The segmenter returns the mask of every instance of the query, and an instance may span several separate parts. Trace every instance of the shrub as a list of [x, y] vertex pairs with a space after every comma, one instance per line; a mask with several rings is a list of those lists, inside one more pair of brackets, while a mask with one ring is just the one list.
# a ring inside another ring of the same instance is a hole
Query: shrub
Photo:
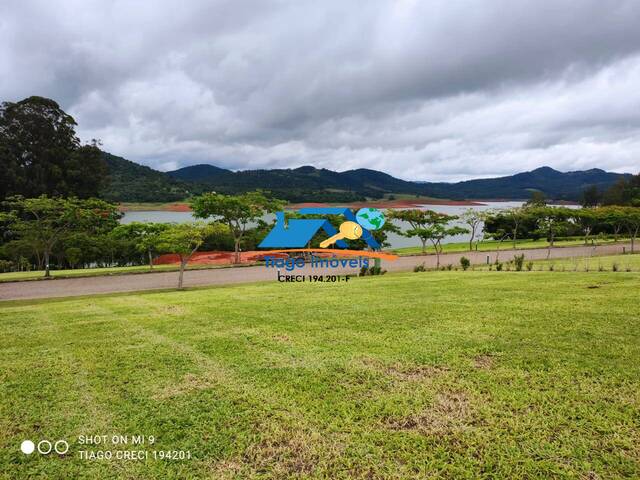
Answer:
[[417, 273], [418, 272], [425, 272], [426, 270], [426, 268], [424, 262], [423, 263], [415, 266], [413, 270], [413, 271]]
[[554, 271], [554, 264], [552, 263], [550, 264], [549, 265], [549, 271]]
[[[362, 277], [366, 275], [383, 275], [388, 272], [380, 267], [374, 267], [376, 266], [372, 267], [369, 267], [369, 269], [367, 269], [363, 267], [360, 271], [360, 276]], [[364, 269], [364, 273], [362, 273], [363, 271]]]
[[468, 258], [463, 256], [463, 257], [460, 258], [460, 264], [463, 270], [465, 271], [469, 268], [471, 263], [469, 259]]
[[497, 262], [499, 263], [496, 263], [496, 271], [502, 271], [503, 267], [503, 264], [501, 262]]
[[515, 270], [518, 271], [522, 271], [525, 257], [524, 254], [520, 254], [522, 255], [516, 255], [514, 256], [514, 260]]
[[532, 271], [534, 264], [532, 261], [528, 261], [526, 265], [527, 271]]
[[619, 271], [619, 266], [617, 262], [613, 262], [612, 267], [612, 271], [615, 272]]

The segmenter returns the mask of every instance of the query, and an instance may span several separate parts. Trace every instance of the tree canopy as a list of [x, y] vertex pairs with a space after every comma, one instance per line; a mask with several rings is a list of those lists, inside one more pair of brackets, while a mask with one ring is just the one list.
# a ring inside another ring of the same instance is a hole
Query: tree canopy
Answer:
[[50, 99], [34, 96], [15, 103], [7, 102], [0, 103], [0, 169], [3, 173], [0, 177], [0, 198], [16, 195], [33, 198], [45, 194], [51, 196], [73, 196], [81, 198], [96, 197], [107, 175], [106, 167], [96, 141], [89, 145], [82, 145], [75, 132], [76, 122], [71, 116], [64, 112], [56, 102]]
[[205, 219], [211, 217], [228, 226], [234, 237], [235, 262], [240, 263], [240, 250], [241, 242], [248, 228], [250, 223], [255, 223], [266, 213], [274, 212], [283, 209], [285, 202], [270, 198], [260, 191], [256, 191], [235, 195], [226, 195], [213, 192], [207, 193], [194, 198], [191, 202], [191, 206], [196, 217]]

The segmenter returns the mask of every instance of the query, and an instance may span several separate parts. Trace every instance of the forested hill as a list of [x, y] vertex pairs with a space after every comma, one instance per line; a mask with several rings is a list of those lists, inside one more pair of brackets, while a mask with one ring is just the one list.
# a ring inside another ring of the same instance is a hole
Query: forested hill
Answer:
[[331, 202], [343, 202], [363, 200], [367, 198], [380, 198], [386, 194], [405, 194], [454, 199], [528, 199], [533, 191], [542, 191], [549, 199], [562, 200], [580, 200], [583, 190], [595, 184], [602, 192], [621, 179], [631, 175], [606, 172], [599, 169], [563, 173], [548, 167], [499, 178], [473, 180], [454, 183], [408, 182], [375, 170], [361, 169], [338, 172], [306, 166], [293, 169], [249, 170], [236, 172], [211, 165], [195, 165], [164, 173], [106, 153], [110, 182], [103, 192], [104, 197], [111, 200], [126, 201], [153, 202], [182, 200], [193, 194], [211, 190], [229, 194], [258, 189], [268, 190], [278, 197], [294, 202], [308, 201]]
[[542, 167], [532, 171], [499, 178], [473, 180], [454, 183], [411, 182], [399, 179], [382, 172], [366, 169], [361, 169], [339, 172], [307, 166], [293, 169], [252, 170], [234, 172], [209, 165], [195, 165], [166, 173], [171, 177], [200, 184], [219, 191], [230, 192], [261, 188], [273, 191], [283, 191], [286, 196], [294, 196], [293, 200], [320, 200], [324, 196], [351, 193], [356, 196], [377, 198], [387, 193], [403, 193], [453, 199], [528, 199], [533, 191], [542, 191], [548, 198], [560, 200], [579, 200], [585, 188], [595, 185], [603, 192], [621, 178], [630, 176], [596, 169], [563, 173], [548, 167]]
[[549, 198], [561, 200], [577, 200], [581, 198], [582, 193], [587, 187], [595, 186], [601, 191], [608, 189], [621, 178], [630, 178], [631, 174], [622, 174], [607, 172], [600, 169], [592, 169], [584, 171], [560, 172], [549, 167], [542, 167], [532, 171], [520, 173], [514, 175], [496, 178], [471, 180], [455, 183], [427, 183], [423, 184], [431, 196], [439, 197], [448, 195], [452, 198], [477, 199], [503, 198], [508, 199], [528, 199], [532, 191], [542, 191]]
[[124, 202], [166, 202], [183, 200], [193, 193], [189, 184], [176, 180], [164, 173], [105, 152], [103, 157], [107, 165], [108, 175], [105, 185], [102, 189], [101, 195], [105, 200]]

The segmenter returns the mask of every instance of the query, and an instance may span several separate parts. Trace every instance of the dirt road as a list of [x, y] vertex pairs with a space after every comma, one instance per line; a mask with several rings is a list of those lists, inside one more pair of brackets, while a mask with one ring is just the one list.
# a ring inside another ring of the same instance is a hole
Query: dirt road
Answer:
[[[44, 281], [31, 281], [0, 283], [0, 300], [32, 299], [100, 294], [174, 288], [177, 283], [178, 272], [159, 272], [153, 273], [60, 279]], [[248, 267], [195, 270], [185, 272], [185, 286], [198, 286], [217, 285], [266, 281], [275, 281], [277, 276], [276, 269], [259, 266]], [[629, 251], [629, 245], [621, 244], [612, 244], [595, 247], [583, 246], [555, 248], [551, 250], [551, 258], [598, 255], [621, 254], [624, 246]], [[395, 261], [383, 261], [383, 267], [389, 271], [410, 271], [417, 265], [424, 263], [426, 267], [436, 267], [436, 255], [401, 257]], [[458, 265], [461, 257], [466, 256], [476, 265], [496, 261], [496, 251], [492, 252], [472, 252], [445, 254], [441, 255], [441, 265], [453, 264]], [[505, 249], [499, 252], [500, 261], [512, 260], [514, 254], [524, 254], [526, 259], [543, 259], [547, 257], [547, 249], [525, 249], [514, 251]], [[331, 269], [313, 269], [306, 267], [293, 273], [309, 273], [356, 274], [358, 269], [341, 268]], [[292, 273], [281, 269], [283, 274]]]

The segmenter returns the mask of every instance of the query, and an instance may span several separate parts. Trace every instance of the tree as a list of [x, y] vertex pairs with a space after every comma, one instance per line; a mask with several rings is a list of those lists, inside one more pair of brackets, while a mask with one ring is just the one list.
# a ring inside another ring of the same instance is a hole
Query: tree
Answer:
[[181, 289], [183, 285], [183, 281], [184, 271], [189, 261], [195, 253], [209, 236], [226, 233], [228, 228], [220, 223], [208, 224], [200, 222], [192, 223], [174, 224], [159, 234], [159, 238], [157, 246], [159, 251], [177, 254], [180, 261], [180, 269], [178, 283], [178, 288]]
[[628, 179], [622, 178], [608, 189], [604, 192], [602, 204], [607, 205], [632, 206], [640, 207], [640, 174], [637, 174]]
[[517, 249], [517, 243], [518, 233], [521, 225], [526, 217], [528, 213], [527, 208], [533, 208], [530, 206], [534, 204], [526, 204], [529, 206], [526, 208], [520, 207], [516, 207], [505, 210], [502, 214], [507, 220], [511, 227], [511, 237], [513, 242], [513, 246], [514, 250]]
[[10, 227], [17, 237], [29, 243], [43, 260], [45, 269], [45, 277], [50, 277], [50, 256], [54, 248], [63, 237], [73, 231], [82, 231], [95, 234], [114, 229], [121, 215], [115, 205], [97, 199], [81, 200], [74, 198], [51, 198], [43, 195], [36, 198], [26, 199], [19, 197], [10, 198], [5, 204], [10, 210], [10, 215], [12, 219]]
[[631, 253], [634, 253], [635, 249], [635, 241], [638, 236], [640, 232], [640, 208], [634, 207], [625, 207], [620, 209], [622, 214], [624, 215], [624, 224], [631, 238]]
[[469, 251], [472, 251], [473, 247], [473, 242], [476, 237], [476, 233], [487, 217], [487, 212], [474, 209], [467, 209], [459, 217], [461, 221], [469, 227], [471, 235], [469, 241]]
[[605, 225], [610, 228], [614, 236], [614, 242], [618, 241], [619, 234], [625, 227], [625, 213], [622, 207], [612, 206], [599, 207], [599, 215], [600, 215]]
[[440, 264], [440, 255], [442, 251], [441, 241], [446, 237], [461, 234], [468, 233], [467, 229], [458, 226], [448, 227], [449, 223], [457, 219], [458, 217], [436, 212], [431, 210], [409, 209], [407, 210], [395, 210], [389, 211], [391, 218], [407, 222], [412, 227], [402, 234], [408, 237], [416, 237], [420, 239], [422, 243], [422, 253], [426, 253], [426, 245], [429, 240], [434, 247], [437, 258], [437, 268]]
[[569, 228], [568, 220], [572, 215], [570, 210], [564, 207], [549, 207], [545, 206], [528, 209], [528, 213], [537, 219], [538, 228], [543, 235], [545, 235], [548, 241], [548, 247], [547, 258], [549, 258], [551, 249], [554, 245], [555, 237]]
[[541, 207], [547, 205], [547, 200], [546, 195], [542, 191], [534, 190], [531, 194], [530, 199], [525, 203], [524, 207]]
[[166, 231], [170, 226], [169, 224], [157, 223], [132, 222], [128, 224], [120, 225], [114, 229], [111, 233], [116, 239], [126, 239], [132, 242], [135, 246], [136, 250], [148, 257], [149, 269], [153, 269], [153, 260], [158, 251], [158, 245], [162, 232]]
[[572, 217], [580, 228], [583, 234], [585, 246], [587, 245], [589, 236], [598, 223], [602, 221], [602, 216], [597, 209], [589, 208], [582, 208], [574, 211]]
[[26, 197], [34, 197], [44, 194], [52, 196], [73, 196], [84, 198], [96, 196], [107, 175], [106, 165], [96, 142], [82, 147], [75, 133], [76, 122], [72, 117], [64, 112], [55, 101], [46, 98], [33, 96], [16, 103], [8, 102], [0, 103], [0, 169], [2, 173], [0, 180], [0, 199], [12, 195], [22, 195]]
[[226, 195], [213, 192], [204, 194], [194, 198], [190, 203], [196, 218], [207, 218], [212, 217], [228, 227], [234, 238], [235, 263], [240, 263], [240, 248], [242, 240], [250, 224], [256, 222], [265, 214], [281, 210], [284, 206], [284, 202], [266, 197], [260, 190], [236, 195]]
[[583, 190], [581, 205], [586, 208], [598, 206], [602, 200], [602, 195], [598, 189], [597, 185], [592, 185]]

